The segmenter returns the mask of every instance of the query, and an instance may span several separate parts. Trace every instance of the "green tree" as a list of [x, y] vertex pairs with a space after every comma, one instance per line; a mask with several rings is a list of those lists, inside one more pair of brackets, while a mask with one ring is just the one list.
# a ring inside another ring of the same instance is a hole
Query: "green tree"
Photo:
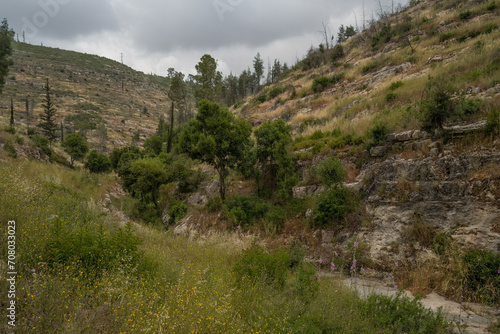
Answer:
[[[187, 99], [186, 85], [184, 81], [184, 75], [180, 72], [175, 72], [175, 73], [172, 79], [168, 94], [168, 96], [177, 108], [178, 112], [178, 124], [181, 124], [185, 122], [187, 118], [186, 111], [186, 97]], [[171, 115], [171, 123], [173, 123], [173, 115]], [[170, 125], [173, 126], [173, 124]]]
[[293, 160], [288, 150], [291, 139], [290, 126], [286, 124], [283, 120], [277, 120], [275, 121], [269, 121], [260, 126], [255, 132], [257, 146], [256, 153], [257, 160], [260, 166], [259, 187], [259, 193], [264, 189], [269, 189], [272, 191], [279, 190], [279, 196], [286, 200], [291, 194], [292, 189], [298, 180], [295, 171]]
[[138, 146], [127, 146], [120, 149], [118, 148], [114, 148], [110, 155], [110, 161], [113, 169], [121, 176], [119, 171], [123, 165], [128, 163], [128, 162], [140, 159], [144, 156]]
[[197, 88], [194, 93], [195, 97], [198, 101], [205, 99], [212, 102], [218, 102], [221, 100], [222, 82], [222, 73], [217, 70], [217, 62], [214, 58], [207, 54], [205, 54], [200, 61], [195, 67], [197, 71], [197, 75], [194, 76]]
[[151, 154], [155, 156], [158, 156], [162, 151], [163, 146], [163, 142], [161, 137], [157, 135], [153, 135], [145, 140], [143, 147], [145, 151], [147, 154]]
[[420, 106], [422, 115], [421, 127], [425, 131], [433, 133], [433, 132], [442, 133], [444, 123], [449, 116], [454, 112], [454, 105], [450, 93], [451, 89], [444, 78], [430, 78], [424, 92], [424, 98], [421, 102]]
[[264, 75], [264, 63], [259, 53], [258, 52], [254, 59], [253, 64], [254, 69], [257, 83], [257, 91], [261, 90], [260, 89], [260, 82]]
[[87, 143], [84, 138], [77, 134], [70, 134], [64, 142], [61, 143], [66, 153], [70, 154], [71, 162], [72, 168], [75, 160], [82, 160], [85, 156], [89, 149]]
[[41, 129], [42, 133], [45, 138], [49, 140], [50, 146], [57, 137], [58, 126], [55, 119], [56, 110], [52, 101], [51, 96], [51, 89], [49, 83], [49, 79], [47, 79], [44, 87], [45, 93], [45, 97], [42, 105], [43, 109], [43, 113], [40, 117], [41, 121], [38, 125]]
[[87, 162], [85, 164], [85, 168], [89, 170], [90, 172], [95, 173], [106, 173], [110, 171], [111, 169], [111, 163], [109, 159], [106, 155], [98, 153], [97, 150], [91, 150], [87, 158]]
[[130, 168], [131, 180], [130, 178], [131, 183], [129, 188], [132, 194], [141, 198], [142, 202], [145, 203], [152, 201], [157, 209], [157, 204], [159, 187], [167, 181], [167, 173], [161, 161], [157, 158], [146, 158], [132, 162]]
[[195, 119], [189, 122], [184, 129], [182, 133], [179, 146], [181, 151], [186, 152], [193, 158], [203, 161], [213, 166], [219, 174], [220, 186], [219, 190], [221, 199], [225, 200], [225, 179], [228, 173], [228, 169], [235, 167], [245, 158], [244, 154], [247, 150], [247, 146], [251, 145], [250, 137], [252, 130], [248, 122], [242, 119], [238, 119], [226, 108], [222, 108], [216, 103], [211, 102], [207, 100], [202, 100], [199, 104], [199, 111]]
[[0, 27], [0, 94], [2, 93], [3, 87], [5, 83], [5, 79], [8, 73], [10, 66], [14, 64], [10, 57], [12, 54], [12, 47], [11, 43], [14, 37], [14, 32], [9, 28], [7, 20], [4, 18]]

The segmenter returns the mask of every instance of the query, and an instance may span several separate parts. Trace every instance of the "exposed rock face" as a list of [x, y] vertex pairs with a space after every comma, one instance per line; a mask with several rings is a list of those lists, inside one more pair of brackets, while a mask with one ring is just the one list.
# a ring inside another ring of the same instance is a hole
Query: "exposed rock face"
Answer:
[[[370, 255], [374, 262], [382, 266], [400, 260], [405, 259], [411, 263], [416, 261], [415, 246], [404, 241], [404, 234], [415, 221], [415, 217], [433, 226], [439, 231], [447, 233], [463, 247], [477, 247], [489, 249], [496, 252], [500, 252], [500, 231], [495, 226], [500, 223], [500, 151], [484, 150], [453, 155], [448, 148], [437, 143], [431, 143], [432, 148], [440, 152], [438, 156], [419, 159], [405, 159], [401, 157], [392, 157], [380, 162], [373, 162], [364, 168], [358, 178], [363, 185], [362, 191], [367, 195], [368, 212], [372, 215], [374, 227], [372, 231], [368, 231], [363, 234], [364, 239], [370, 246]], [[403, 133], [394, 137], [404, 141], [411, 136], [407, 133]]]
[[323, 186], [310, 185], [312, 186], [293, 187], [293, 196], [294, 198], [304, 200], [305, 198], [320, 194], [322, 192], [327, 188]]

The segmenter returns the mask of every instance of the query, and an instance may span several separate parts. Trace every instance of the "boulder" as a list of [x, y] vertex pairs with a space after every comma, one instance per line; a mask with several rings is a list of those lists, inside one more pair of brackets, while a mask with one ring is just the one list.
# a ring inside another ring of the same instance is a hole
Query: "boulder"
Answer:
[[189, 206], [204, 205], [208, 202], [208, 200], [207, 196], [203, 195], [199, 192], [193, 194], [188, 198], [188, 202]]
[[388, 150], [386, 146], [374, 146], [376, 147], [372, 147], [369, 152], [371, 157], [384, 157]]

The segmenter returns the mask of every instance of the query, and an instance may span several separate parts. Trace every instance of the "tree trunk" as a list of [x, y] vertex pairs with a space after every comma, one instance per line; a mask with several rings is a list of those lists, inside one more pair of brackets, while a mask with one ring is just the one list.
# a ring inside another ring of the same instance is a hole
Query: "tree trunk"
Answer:
[[170, 116], [170, 126], [167, 144], [167, 153], [170, 153], [172, 148], [173, 131], [174, 127], [174, 102], [172, 101], [171, 111]]
[[226, 191], [225, 184], [225, 171], [226, 170], [223, 169], [219, 170], [219, 179], [220, 177], [219, 184], [219, 191], [221, 199], [223, 202], [225, 199], [225, 189]]

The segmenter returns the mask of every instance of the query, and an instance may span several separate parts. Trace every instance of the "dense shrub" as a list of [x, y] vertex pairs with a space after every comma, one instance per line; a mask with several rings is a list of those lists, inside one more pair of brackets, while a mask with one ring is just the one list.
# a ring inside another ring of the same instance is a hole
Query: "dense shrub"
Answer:
[[170, 218], [168, 222], [168, 224], [173, 224], [177, 222], [185, 216], [188, 210], [187, 202], [176, 199], [173, 203], [172, 203], [169, 210], [168, 211]]
[[391, 325], [392, 333], [448, 333], [447, 327], [447, 323], [440, 311], [434, 313], [430, 310], [424, 307], [418, 299], [411, 299], [407, 297], [400, 292], [395, 297], [373, 294], [369, 296], [363, 311], [367, 315], [373, 316], [375, 320], [376, 325], [381, 327]]
[[319, 77], [314, 79], [312, 87], [313, 92], [317, 93], [322, 91], [327, 88], [330, 82], [329, 78], [325, 77]]
[[98, 153], [96, 150], [92, 150], [89, 154], [87, 158], [87, 162], [85, 164], [85, 168], [89, 170], [90, 172], [95, 173], [106, 173], [110, 171], [111, 169], [111, 163], [109, 159], [106, 155]]
[[462, 256], [462, 260], [465, 267], [465, 271], [463, 277], [464, 286], [468, 293], [475, 296], [476, 301], [479, 301], [487, 303], [500, 303], [500, 254], [496, 254], [489, 250], [474, 249], [468, 251]]
[[237, 224], [248, 224], [256, 220], [256, 219], [263, 218], [269, 209], [269, 205], [257, 197], [242, 196], [238, 195], [234, 196], [226, 201], [225, 206], [231, 217], [235, 222]]
[[445, 78], [438, 78], [434, 79], [430, 78], [424, 93], [424, 99], [420, 102], [421, 122], [421, 126], [424, 131], [431, 132], [435, 130], [442, 130], [444, 122], [454, 113], [454, 106], [450, 92], [451, 88], [447, 86]]
[[276, 287], [284, 287], [286, 277], [291, 264], [291, 257], [286, 249], [280, 249], [270, 252], [266, 251], [259, 247], [254, 247], [244, 251], [237, 259], [233, 269], [235, 274], [236, 282], [239, 285], [243, 280], [258, 281], [262, 280]]
[[477, 98], [464, 98], [460, 100], [456, 110], [458, 115], [461, 116], [468, 116], [476, 114], [481, 108], [482, 104], [482, 103], [481, 99]]
[[258, 95], [256, 99], [258, 102], [262, 103], [266, 101], [267, 99], [267, 93], [263, 93], [259, 95]]
[[487, 120], [485, 127], [483, 131], [486, 136], [490, 136], [495, 137], [499, 135], [500, 135], [500, 111], [496, 110], [492, 110], [488, 115]]
[[472, 16], [472, 12], [469, 10], [467, 10], [467, 11], [459, 13], [459, 18], [462, 20], [467, 20], [471, 18]]
[[334, 64], [338, 61], [344, 57], [344, 52], [343, 48], [341, 44], [336, 44], [331, 51], [331, 58], [332, 64]]
[[314, 79], [313, 81], [312, 88], [313, 92], [317, 93], [320, 92], [324, 91], [326, 88], [339, 82], [344, 78], [344, 73], [340, 73], [338, 74], [333, 76], [329, 78], [327, 77], [319, 77]]
[[279, 95], [286, 91], [286, 89], [282, 87], [274, 87], [269, 93], [270, 100], [275, 98]]
[[355, 196], [346, 188], [342, 186], [337, 186], [325, 192], [320, 198], [314, 210], [313, 222], [315, 226], [321, 227], [326, 226], [330, 226], [338, 228], [342, 228], [347, 225], [346, 218], [348, 214], [356, 210], [357, 206]]
[[362, 74], [365, 74], [371, 70], [377, 67], [377, 64], [375, 63], [371, 63], [366, 65], [361, 69]]
[[403, 86], [405, 84], [401, 81], [395, 81], [397, 82], [392, 82], [389, 88], [390, 91], [393, 91]]
[[392, 92], [391, 92], [387, 94], [385, 98], [385, 101], [388, 103], [395, 101], [397, 98], [397, 94], [396, 94]]
[[298, 295], [302, 302], [306, 303], [310, 301], [315, 298], [318, 292], [319, 288], [319, 284], [316, 271], [314, 267], [311, 263], [306, 263], [300, 262], [299, 266], [296, 268], [295, 272], [294, 289]]
[[339, 159], [335, 158], [330, 158], [323, 161], [316, 166], [316, 171], [322, 183], [328, 186], [333, 186], [331, 185], [342, 183], [347, 176], [347, 172], [344, 167], [342, 163]]
[[8, 142], [7, 141], [4, 145], [3, 149], [8, 153], [10, 157], [15, 158], [18, 156], [16, 148], [14, 147], [12, 143]]
[[49, 148], [49, 143], [48, 139], [45, 138], [37, 135], [35, 135], [31, 138], [33, 143], [38, 147], [50, 158], [52, 154], [52, 151], [50, 147]]
[[385, 144], [386, 139], [389, 132], [388, 128], [385, 124], [381, 123], [377, 123], [370, 129], [368, 131], [367, 136], [366, 134], [367, 140], [367, 144], [368, 148], [372, 148], [371, 147]]
[[64, 226], [59, 218], [55, 217], [50, 224], [52, 224], [48, 238], [45, 242], [42, 257], [49, 267], [56, 268], [60, 265], [78, 266], [85, 274], [93, 276], [86, 278], [93, 279], [99, 277], [104, 271], [111, 270], [119, 266], [123, 268], [128, 268], [131, 270], [139, 265], [142, 256], [138, 248], [141, 241], [133, 235], [133, 230], [131, 224], [127, 224], [125, 228], [114, 232], [105, 231], [102, 226], [98, 229], [85, 227], [72, 231], [68, 226]]

